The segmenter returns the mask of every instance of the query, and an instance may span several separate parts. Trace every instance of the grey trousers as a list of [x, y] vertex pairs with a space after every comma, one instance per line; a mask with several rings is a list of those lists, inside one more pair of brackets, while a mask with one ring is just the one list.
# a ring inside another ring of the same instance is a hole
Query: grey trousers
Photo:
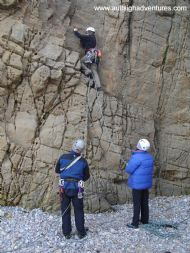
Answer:
[[81, 58], [81, 66], [83, 70], [84, 68], [85, 74], [86, 75], [93, 73], [92, 74], [92, 75], [95, 85], [96, 90], [97, 88], [101, 88], [100, 77], [99, 79], [98, 71], [98, 67], [96, 63], [92, 63], [90, 66], [90, 68], [87, 67], [85, 63], [86, 59], [85, 55], [84, 57]]
[[85, 56], [81, 58], [81, 66], [84, 71], [85, 71], [85, 75], [91, 74], [91, 69], [87, 67], [86, 63], [85, 65], [86, 59], [87, 61], [86, 54]]
[[95, 85], [96, 90], [97, 88], [101, 88], [100, 78], [99, 77], [98, 73], [97, 64], [93, 63], [92, 65], [91, 63], [91, 69], [93, 78]]

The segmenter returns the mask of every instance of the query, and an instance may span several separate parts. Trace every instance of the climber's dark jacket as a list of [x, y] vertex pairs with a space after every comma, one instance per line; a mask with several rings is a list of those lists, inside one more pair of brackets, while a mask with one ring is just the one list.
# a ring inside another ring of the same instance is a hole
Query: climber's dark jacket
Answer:
[[[87, 162], [85, 158], [81, 157], [76, 163], [66, 170], [61, 171], [61, 169], [68, 166], [75, 158], [81, 154], [79, 154], [73, 151], [69, 152], [71, 153], [61, 155], [56, 165], [55, 170], [56, 173], [60, 174], [61, 179], [63, 179], [65, 180], [64, 184], [64, 188], [67, 189], [78, 189], [78, 182], [76, 182], [82, 180], [84, 181], [88, 180], [90, 176], [89, 171], [89, 167]], [[76, 179], [73, 181], [67, 181], [67, 179]]]
[[80, 39], [82, 47], [86, 50], [91, 49], [96, 47], [96, 38], [94, 34], [89, 34], [91, 35], [86, 34], [82, 34], [77, 31], [74, 31], [74, 34]]

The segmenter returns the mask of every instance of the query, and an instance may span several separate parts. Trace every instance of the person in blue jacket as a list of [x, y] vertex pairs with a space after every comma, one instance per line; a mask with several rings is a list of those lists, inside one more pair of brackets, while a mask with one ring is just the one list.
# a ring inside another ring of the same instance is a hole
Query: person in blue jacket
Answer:
[[74, 208], [75, 222], [78, 233], [80, 239], [86, 236], [86, 230], [84, 226], [85, 220], [84, 221], [83, 198], [83, 182], [88, 180], [90, 176], [89, 171], [89, 167], [86, 159], [82, 157], [82, 153], [85, 147], [85, 142], [81, 139], [77, 139], [73, 144], [72, 150], [67, 154], [63, 154], [59, 159], [56, 165], [55, 170], [56, 173], [60, 174], [60, 182], [59, 187], [60, 185], [61, 206], [62, 216], [62, 227], [63, 233], [66, 239], [71, 238], [71, 233], [72, 229], [71, 224], [71, 200]]
[[128, 186], [132, 189], [133, 205], [133, 216], [132, 223], [127, 225], [128, 227], [133, 228], [138, 228], [140, 222], [144, 224], [148, 224], [149, 220], [149, 203], [148, 205], [149, 197], [149, 190], [152, 186], [153, 177], [154, 161], [153, 156], [146, 151], [151, 147], [149, 141], [145, 139], [140, 139], [137, 144], [137, 150], [133, 152], [131, 157], [125, 169], [129, 175], [128, 182]]

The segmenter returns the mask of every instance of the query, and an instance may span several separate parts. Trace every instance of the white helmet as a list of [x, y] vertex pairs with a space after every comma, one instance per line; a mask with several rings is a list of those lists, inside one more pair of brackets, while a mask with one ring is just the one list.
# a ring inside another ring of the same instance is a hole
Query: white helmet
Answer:
[[84, 140], [80, 139], [76, 140], [75, 140], [73, 144], [72, 149], [73, 151], [78, 153], [82, 153], [82, 151], [83, 151], [85, 147], [85, 143]]
[[86, 30], [87, 32], [90, 31], [95, 33], [95, 28], [91, 27], [88, 27]]
[[137, 144], [137, 149], [145, 151], [149, 149], [150, 148], [150, 144], [148, 140], [146, 139], [140, 139]]

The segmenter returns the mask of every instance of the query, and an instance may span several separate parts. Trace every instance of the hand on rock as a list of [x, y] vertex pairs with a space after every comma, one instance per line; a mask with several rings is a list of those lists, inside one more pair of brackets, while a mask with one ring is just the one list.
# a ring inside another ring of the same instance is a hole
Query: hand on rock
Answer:
[[78, 28], [74, 28], [74, 31], [78, 31]]

